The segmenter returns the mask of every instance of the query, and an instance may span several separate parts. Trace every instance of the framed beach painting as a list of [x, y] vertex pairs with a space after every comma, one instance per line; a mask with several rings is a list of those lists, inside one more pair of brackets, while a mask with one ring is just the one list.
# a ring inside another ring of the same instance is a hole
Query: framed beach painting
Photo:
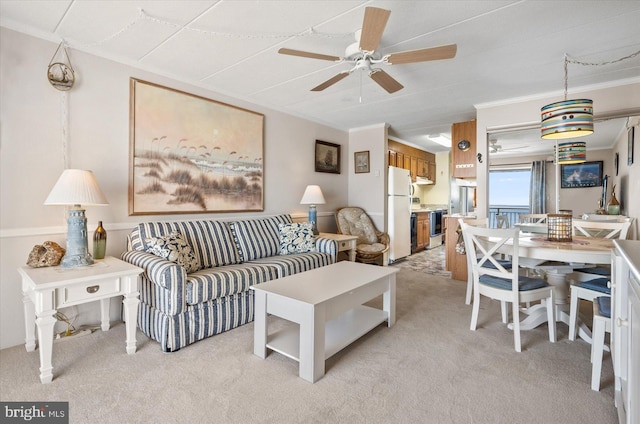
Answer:
[[581, 188], [601, 186], [603, 177], [603, 161], [593, 161], [574, 164], [561, 164], [561, 170], [560, 174], [561, 182], [561, 188]]
[[129, 184], [129, 214], [134, 215], [258, 211], [264, 211], [263, 115], [202, 97], [137, 79], [130, 78], [130, 161]]
[[315, 171], [320, 172], [340, 174], [340, 145], [323, 141], [316, 140], [315, 149]]

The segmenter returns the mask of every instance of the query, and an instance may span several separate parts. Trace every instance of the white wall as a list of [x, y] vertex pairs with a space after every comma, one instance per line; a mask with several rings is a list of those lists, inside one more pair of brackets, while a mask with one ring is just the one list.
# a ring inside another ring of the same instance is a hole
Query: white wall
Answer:
[[450, 203], [450, 152], [441, 152], [435, 154], [436, 164], [436, 179], [434, 185], [417, 185], [417, 191], [422, 203], [426, 204], [449, 205]]
[[[561, 95], [552, 96], [548, 95], [537, 98], [519, 99], [492, 104], [477, 105], [477, 148], [484, 158], [488, 157], [488, 143], [487, 136], [488, 130], [527, 125], [539, 125], [540, 119], [540, 108], [545, 105], [561, 99]], [[617, 86], [577, 89], [570, 90], [570, 97], [591, 98], [594, 103], [594, 117], [606, 116], [618, 111], [628, 111], [640, 109], [640, 79], [636, 79], [620, 82]], [[479, 217], [486, 217], [488, 209], [487, 168], [488, 161], [484, 160], [478, 164], [478, 194], [477, 198], [478, 204], [476, 211]], [[640, 216], [637, 211], [640, 210], [640, 197], [628, 197], [630, 211], [637, 215], [629, 214], [637, 220]], [[606, 173], [611, 174], [613, 159], [613, 149], [609, 158], [605, 161]], [[637, 176], [635, 169], [629, 175]], [[565, 206], [561, 199], [561, 207], [565, 209]], [[626, 153], [620, 156], [627, 158]], [[634, 163], [634, 168], [640, 165]]]
[[[0, 141], [0, 349], [24, 343], [24, 324], [19, 277], [16, 268], [24, 265], [32, 247], [47, 240], [56, 241], [64, 247], [66, 234], [65, 207], [43, 206], [44, 200], [65, 166], [93, 170], [110, 203], [107, 207], [87, 207], [89, 237], [101, 219], [108, 233], [107, 254], [119, 257], [125, 246], [125, 237], [131, 227], [142, 221], [199, 218], [231, 218], [290, 213], [299, 220], [305, 219], [308, 209], [299, 203], [306, 185], [319, 184], [328, 203], [317, 207], [320, 231], [335, 231], [333, 210], [348, 203], [348, 184], [352, 165], [343, 165], [341, 174], [314, 173], [314, 147], [316, 139], [341, 144], [342, 164], [352, 162], [348, 133], [221, 95], [182, 82], [70, 49], [71, 62], [77, 74], [76, 86], [65, 94], [51, 87], [46, 78], [47, 66], [58, 45], [6, 29], [0, 28]], [[265, 156], [265, 209], [263, 213], [254, 213], [142, 216], [128, 216], [129, 104], [129, 77], [141, 79], [265, 114], [264, 144]], [[99, 322], [98, 305], [81, 305], [78, 324]], [[367, 149], [362, 141], [355, 150], [382, 150], [378, 139]], [[112, 320], [120, 319], [118, 302], [112, 301]], [[66, 120], [68, 129], [66, 149], [61, 135]], [[384, 168], [375, 153], [372, 157], [374, 169]], [[380, 200], [372, 203], [374, 210], [381, 213]]]
[[[640, 217], [640, 117], [636, 116], [628, 122], [628, 128], [634, 127], [634, 161], [632, 165], [628, 165], [628, 134], [624, 133], [620, 135], [612, 151], [612, 158], [617, 152], [619, 155], [619, 172], [617, 176], [613, 170], [609, 174], [611, 178], [609, 183], [611, 188], [616, 184], [616, 196], [621, 204], [621, 213], [636, 218], [631, 228], [631, 234], [628, 238], [640, 240], [640, 225], [639, 221]], [[610, 191], [606, 201], [610, 201], [611, 189]]]
[[[387, 127], [385, 123], [366, 127], [349, 130], [349, 153], [347, 159], [348, 163], [349, 183], [348, 198], [350, 203], [342, 206], [357, 206], [363, 208], [371, 218], [379, 231], [386, 231], [386, 180], [387, 170], [386, 165]], [[354, 166], [354, 153], [360, 151], [370, 151], [370, 172], [356, 174]]]

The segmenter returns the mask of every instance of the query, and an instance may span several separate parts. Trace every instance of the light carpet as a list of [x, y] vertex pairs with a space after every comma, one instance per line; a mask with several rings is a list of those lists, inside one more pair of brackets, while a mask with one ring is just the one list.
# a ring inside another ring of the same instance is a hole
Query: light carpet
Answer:
[[[70, 423], [595, 423], [604, 424], [617, 422], [614, 400], [612, 364], [609, 355], [605, 354], [601, 392], [590, 390], [590, 346], [583, 341], [570, 342], [567, 338], [567, 325], [558, 323], [558, 343], [549, 343], [546, 324], [523, 334], [523, 353], [515, 353], [512, 333], [500, 321], [499, 302], [482, 299], [478, 331], [469, 331], [471, 307], [464, 304], [465, 283], [401, 267], [397, 277], [397, 322], [391, 329], [381, 325], [325, 362], [327, 374], [314, 385], [299, 378], [297, 362], [273, 352], [264, 361], [253, 354], [253, 323], [196, 343], [171, 354], [162, 353], [157, 343], [138, 332], [138, 352], [133, 355], [126, 355], [124, 325], [117, 322], [109, 332], [97, 331], [90, 335], [54, 344], [54, 381], [47, 385], [40, 384], [38, 351], [27, 353], [22, 345], [0, 351], [0, 399], [4, 401], [69, 401]], [[382, 300], [376, 299], [369, 304], [380, 306]], [[282, 324], [272, 317], [271, 326]]]

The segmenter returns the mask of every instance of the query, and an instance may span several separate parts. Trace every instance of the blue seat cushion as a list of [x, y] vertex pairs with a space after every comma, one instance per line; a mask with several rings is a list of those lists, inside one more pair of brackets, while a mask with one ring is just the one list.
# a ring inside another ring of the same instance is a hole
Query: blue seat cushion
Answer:
[[611, 270], [610, 266], [606, 266], [600, 265], [602, 266], [598, 266], [591, 268], [583, 268], [576, 270], [583, 273], [598, 275], [605, 276], [610, 276], [611, 274]]
[[[501, 289], [507, 290], [511, 290], [512, 284], [512, 280], [505, 278], [488, 275], [485, 274], [479, 277], [479, 281], [484, 284], [495, 287]], [[547, 282], [541, 279], [531, 278], [532, 277], [519, 276], [519, 291], [525, 291], [532, 290], [548, 286]]]
[[[497, 259], [496, 258], [496, 262], [497, 262], [506, 269], [511, 269], [512, 267], [512, 262], [507, 260]], [[485, 268], [497, 269], [497, 268], [492, 262], [487, 261], [481, 266]]]
[[611, 289], [607, 287], [608, 282], [610, 278], [598, 278], [593, 280], [585, 281], [576, 284], [580, 287], [596, 291], [607, 294], [611, 294]]
[[611, 317], [611, 297], [606, 296], [602, 296], [597, 298], [596, 299], [598, 306], [599, 311], [602, 316], [609, 318]]

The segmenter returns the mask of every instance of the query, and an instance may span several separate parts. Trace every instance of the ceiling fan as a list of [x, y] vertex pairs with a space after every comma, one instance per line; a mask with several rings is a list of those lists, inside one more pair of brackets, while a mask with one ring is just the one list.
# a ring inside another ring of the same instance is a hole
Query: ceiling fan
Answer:
[[490, 149], [490, 153], [496, 153], [513, 150], [514, 151], [523, 149], [520, 147], [503, 148], [503, 146], [498, 144], [496, 139], [491, 139], [489, 141], [490, 145], [489, 147]]
[[383, 70], [374, 66], [382, 63], [388, 65], [403, 64], [454, 58], [457, 50], [457, 44], [388, 54], [382, 57], [376, 52], [391, 11], [373, 7], [366, 7], [362, 28], [356, 32], [356, 42], [346, 48], [344, 57], [334, 56], [284, 48], [279, 49], [278, 53], [295, 56], [338, 62], [346, 62], [352, 65], [351, 69], [343, 71], [326, 81], [311, 89], [311, 91], [321, 91], [340, 81], [356, 70], [366, 71], [368, 76], [372, 79], [390, 94], [402, 89], [404, 86]]

